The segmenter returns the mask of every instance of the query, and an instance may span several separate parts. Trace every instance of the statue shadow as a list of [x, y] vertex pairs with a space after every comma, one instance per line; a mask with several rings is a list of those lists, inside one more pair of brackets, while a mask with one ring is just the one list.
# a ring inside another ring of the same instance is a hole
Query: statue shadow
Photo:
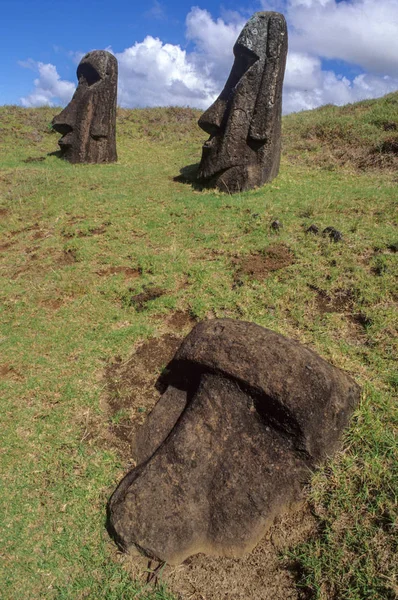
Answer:
[[207, 187], [204, 182], [197, 179], [197, 175], [199, 168], [199, 163], [193, 163], [195, 164], [188, 165], [180, 169], [180, 175], [174, 177], [173, 180], [177, 182], [191, 185], [195, 190], [201, 191]]
[[46, 156], [54, 156], [58, 158], [62, 158], [62, 154], [61, 150], [56, 150], [58, 151], [54, 151], [46, 154], [48, 155]]

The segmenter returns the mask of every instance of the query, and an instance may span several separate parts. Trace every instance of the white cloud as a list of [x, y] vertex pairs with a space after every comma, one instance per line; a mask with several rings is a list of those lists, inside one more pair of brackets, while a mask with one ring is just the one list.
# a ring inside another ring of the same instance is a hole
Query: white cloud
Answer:
[[[289, 50], [284, 89], [284, 113], [311, 108], [327, 103], [343, 104], [365, 98], [376, 97], [398, 89], [398, 0], [355, 0], [339, 2], [332, 0], [262, 0], [263, 9], [279, 10], [285, 13], [289, 26]], [[223, 17], [215, 20], [208, 11], [195, 7], [188, 14], [186, 20], [186, 38], [193, 50], [188, 51], [150, 36], [126, 49], [115, 53], [119, 63], [119, 104], [124, 107], [174, 105], [207, 108], [221, 90], [226, 80], [233, 61], [232, 48], [246, 20], [237, 12], [224, 12]], [[39, 76], [34, 82], [34, 92], [20, 100], [24, 106], [37, 106], [41, 104], [64, 104], [68, 102], [75, 88], [74, 84], [61, 79], [54, 65], [39, 63], [29, 60], [22, 65], [39, 71]], [[336, 71], [322, 68], [322, 59], [339, 59], [365, 72], [349, 79]], [[71, 53], [76, 61], [82, 53]], [[162, 5], [155, 1], [154, 6]]]
[[[289, 50], [284, 89], [284, 112], [289, 112], [316, 107], [326, 103], [343, 104], [367, 98], [376, 97], [398, 89], [398, 0], [356, 0], [337, 2], [333, 0], [262, 0], [263, 10], [280, 10], [285, 14], [289, 27]], [[336, 71], [322, 69], [322, 59], [341, 61], [365, 72], [350, 79]]]
[[152, 6], [145, 14], [146, 17], [149, 18], [157, 20], [163, 20], [167, 17], [166, 16], [165, 10], [163, 4], [158, 0], [154, 0]]
[[55, 105], [59, 103], [64, 104], [68, 103], [72, 96], [75, 90], [75, 85], [68, 81], [62, 80], [59, 75], [55, 66], [51, 64], [45, 64], [41, 62], [36, 63], [30, 59], [24, 63], [20, 65], [30, 68], [38, 69], [39, 77], [34, 80], [34, 89], [32, 93], [25, 97], [21, 98], [21, 104], [25, 107], [35, 107], [43, 105]]
[[199, 70], [213, 82], [213, 86], [220, 92], [231, 67], [233, 62], [233, 47], [239, 34], [245, 23], [243, 18], [238, 19], [236, 13], [230, 14], [231, 20], [228, 24], [221, 18], [214, 21], [208, 11], [194, 7], [187, 16], [186, 23], [186, 36], [187, 40], [194, 43], [195, 50], [190, 56], [190, 61], [194, 63], [197, 69]]
[[374, 73], [398, 76], [398, 0], [356, 0], [340, 2], [333, 0], [290, 0], [286, 10], [287, 18], [292, 29], [291, 46], [296, 50], [310, 51], [316, 55], [331, 59], [338, 59], [361, 66], [364, 70]]
[[358, 101], [363, 99], [381, 96], [398, 89], [398, 77], [393, 77], [386, 75], [375, 75], [366, 73], [356, 76], [353, 80], [329, 70], [322, 70], [321, 58], [305, 53], [291, 51], [288, 55], [283, 96], [283, 110], [285, 114], [292, 112], [311, 109], [328, 103], [341, 105]]
[[212, 100], [215, 94], [213, 82], [206, 77], [206, 73], [198, 69], [185, 51], [179, 45], [163, 44], [159, 39], [147, 36], [143, 42], [137, 43], [120, 53], [115, 53], [119, 64], [119, 79], [118, 102], [121, 106], [127, 107], [132, 106], [191, 105], [205, 108]]

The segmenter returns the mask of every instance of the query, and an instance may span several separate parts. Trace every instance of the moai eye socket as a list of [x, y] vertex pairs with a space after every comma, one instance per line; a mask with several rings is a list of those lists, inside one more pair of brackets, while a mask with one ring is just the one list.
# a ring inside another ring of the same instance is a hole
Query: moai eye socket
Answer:
[[98, 72], [90, 63], [84, 63], [79, 65], [77, 72], [77, 75], [80, 83], [82, 78], [86, 81], [89, 87], [98, 82], [101, 78]]

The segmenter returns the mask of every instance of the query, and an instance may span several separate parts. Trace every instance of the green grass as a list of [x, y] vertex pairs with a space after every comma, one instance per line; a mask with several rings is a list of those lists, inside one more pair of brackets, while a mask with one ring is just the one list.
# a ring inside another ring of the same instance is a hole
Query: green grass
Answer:
[[[379, 150], [382, 159], [374, 161], [375, 151], [396, 133], [384, 129], [386, 123], [396, 122], [398, 94], [341, 108], [329, 107], [284, 118], [284, 156], [279, 177], [267, 187], [232, 196], [209, 191], [200, 192], [173, 180], [182, 167], [198, 162], [204, 136], [195, 123], [199, 112], [181, 109], [120, 110], [118, 114], [118, 164], [108, 165], [71, 165], [49, 154], [57, 149], [58, 136], [47, 127], [56, 110], [0, 107], [0, 403], [2, 418], [0, 520], [1, 596], [6, 599], [167, 599], [167, 590], [151, 591], [130, 580], [104, 528], [106, 502], [129, 462], [100, 435], [110, 424], [102, 403], [105, 365], [117, 355], [126, 360], [140, 341], [164, 334], [167, 320], [175, 310], [186, 311], [198, 319], [225, 316], [253, 321], [304, 342], [334, 364], [352, 373], [365, 392], [347, 435], [343, 451], [314, 475], [308, 495], [319, 524], [319, 536], [288, 553], [300, 573], [299, 585], [314, 599], [383, 600], [396, 597], [398, 584], [394, 572], [394, 555], [397, 550], [397, 412], [396, 403], [397, 259], [388, 247], [397, 242], [397, 205], [396, 154]], [[281, 242], [292, 250], [296, 262], [258, 282], [242, 275], [236, 285], [236, 260]], [[151, 285], [166, 291], [137, 312], [129, 300]], [[344, 233], [342, 244], [304, 232], [314, 222], [322, 229], [332, 225]], [[319, 294], [330, 299], [345, 297], [345, 303], [332, 313], [321, 310]], [[138, 278], [108, 270], [120, 266], [139, 272]], [[284, 225], [277, 234], [269, 226], [277, 217]], [[126, 415], [117, 413], [112, 418], [119, 423]]]

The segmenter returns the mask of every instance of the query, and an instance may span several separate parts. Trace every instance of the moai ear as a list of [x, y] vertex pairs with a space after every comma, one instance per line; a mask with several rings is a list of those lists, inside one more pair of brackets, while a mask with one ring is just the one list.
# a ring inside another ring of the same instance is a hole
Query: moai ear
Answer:
[[255, 106], [249, 132], [249, 137], [255, 140], [266, 142], [271, 137], [275, 121], [278, 117], [277, 112], [279, 110], [280, 98], [282, 91], [283, 77], [286, 63], [287, 45], [287, 24], [282, 14], [274, 14], [269, 18], [267, 40], [267, 48], [264, 71]]

